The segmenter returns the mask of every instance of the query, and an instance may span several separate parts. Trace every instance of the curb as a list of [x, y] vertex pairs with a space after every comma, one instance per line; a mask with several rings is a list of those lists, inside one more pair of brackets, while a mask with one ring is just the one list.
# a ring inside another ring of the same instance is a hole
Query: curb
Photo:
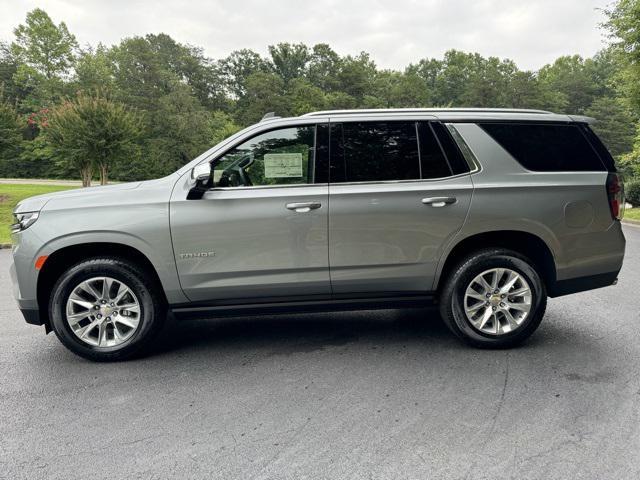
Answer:
[[640, 226], [640, 221], [636, 220], [626, 219], [621, 222], [624, 226], [625, 223], [627, 225]]
[[12, 244], [10, 243], [0, 243], [0, 249], [8, 249], [12, 248]]

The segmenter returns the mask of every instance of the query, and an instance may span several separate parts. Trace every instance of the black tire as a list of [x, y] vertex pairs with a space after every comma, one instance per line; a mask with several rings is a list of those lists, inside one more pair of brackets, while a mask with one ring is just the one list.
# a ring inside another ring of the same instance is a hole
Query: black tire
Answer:
[[[153, 344], [165, 321], [167, 309], [157, 283], [150, 280], [151, 275], [135, 263], [115, 257], [100, 257], [85, 260], [71, 267], [62, 274], [52, 289], [49, 305], [49, 316], [52, 328], [59, 339], [69, 350], [80, 356], [93, 361], [119, 361], [139, 356], [147, 352]], [[73, 290], [80, 282], [96, 276], [107, 276], [125, 283], [136, 296], [140, 305], [140, 320], [136, 330], [129, 339], [120, 345], [109, 347], [100, 347], [89, 345], [78, 338], [67, 321], [66, 314], [66, 302]]]
[[[508, 348], [518, 345], [532, 335], [541, 322], [545, 312], [547, 299], [546, 288], [534, 264], [524, 256], [514, 251], [498, 248], [482, 250], [472, 253], [457, 264], [450, 272], [440, 293], [440, 313], [447, 327], [457, 336], [470, 345], [481, 348]], [[467, 287], [477, 275], [493, 268], [508, 268], [522, 275], [529, 285], [532, 293], [531, 304], [531, 310], [520, 326], [511, 332], [498, 335], [487, 334], [475, 328], [468, 319], [464, 311], [464, 294]]]

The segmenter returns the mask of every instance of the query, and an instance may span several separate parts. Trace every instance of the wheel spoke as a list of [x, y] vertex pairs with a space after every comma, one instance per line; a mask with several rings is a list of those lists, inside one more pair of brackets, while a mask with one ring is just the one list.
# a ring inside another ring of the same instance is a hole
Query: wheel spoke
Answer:
[[501, 293], [506, 294], [508, 294], [510, 289], [514, 286], [514, 284], [518, 281], [519, 277], [515, 272], [511, 271], [509, 271], [507, 280], [501, 289]]
[[468, 289], [466, 295], [471, 298], [479, 300], [483, 302], [487, 301], [486, 300], [486, 296], [477, 292], [476, 291], [472, 289]]
[[77, 324], [77, 323], [86, 318], [88, 318], [91, 312], [89, 311], [78, 312], [80, 313], [67, 314], [66, 316], [69, 323]]
[[98, 341], [98, 345], [101, 346], [105, 346], [107, 342], [107, 326], [106, 322], [102, 322], [99, 324]]
[[510, 296], [521, 296], [526, 295], [530, 293], [530, 289], [527, 287], [522, 287], [522, 288], [509, 292], [505, 292]]
[[503, 312], [504, 315], [510, 328], [510, 331], [515, 330], [519, 325], [518, 323], [511, 313], [508, 309], [504, 309]]
[[115, 298], [114, 297], [113, 302], [117, 305], [129, 291], [130, 290], [123, 285], [124, 284], [119, 283]]
[[474, 305], [470, 307], [467, 307], [466, 310], [467, 313], [473, 313], [477, 311], [481, 308], [485, 306], [485, 302], [479, 302]]
[[93, 277], [85, 280], [77, 285], [67, 299], [66, 306], [66, 321], [76, 336], [83, 342], [90, 345], [100, 347], [113, 347], [128, 341], [137, 330], [140, 325], [141, 308], [138, 299], [132, 290], [124, 282], [108, 277]]
[[498, 290], [498, 288], [499, 282], [502, 277], [504, 273], [504, 269], [498, 268], [496, 268], [492, 280], [491, 287], [492, 291], [494, 291]]
[[480, 324], [478, 328], [480, 329], [484, 328], [489, 319], [492, 317], [493, 313], [491, 307], [486, 307], [485, 311], [481, 320]]
[[107, 277], [105, 277], [104, 279], [103, 277], [103, 282], [102, 299], [107, 300], [111, 299], [110, 298], [110, 291], [113, 281], [114, 280]]
[[506, 305], [508, 309], [513, 309], [518, 310], [524, 312], [528, 312], [530, 309], [530, 304], [528, 303], [518, 303], [506, 302]]
[[69, 301], [75, 304], [83, 307], [88, 310], [91, 310], [93, 307], [93, 303], [89, 302], [78, 297], [74, 298], [70, 296]]
[[101, 320], [96, 320], [76, 331], [74, 332], [81, 338], [86, 338], [89, 332], [99, 325], [100, 321]]
[[486, 280], [483, 275], [481, 275], [476, 278], [476, 282], [480, 284], [483, 288], [484, 292], [488, 292], [492, 291], [492, 287], [491, 286]]
[[99, 300], [101, 298], [101, 294], [97, 292], [90, 282], [86, 281], [80, 285], [80, 288], [91, 295], [95, 300]]
[[138, 326], [139, 322], [138, 318], [132, 317], [128, 317], [120, 315], [113, 321], [116, 323], [120, 323], [118, 324], [124, 325], [132, 329], [134, 329]]

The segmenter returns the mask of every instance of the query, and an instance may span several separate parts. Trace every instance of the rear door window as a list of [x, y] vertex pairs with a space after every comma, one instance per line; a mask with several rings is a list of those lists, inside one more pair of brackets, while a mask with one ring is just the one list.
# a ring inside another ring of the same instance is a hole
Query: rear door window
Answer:
[[486, 132], [525, 168], [532, 171], [604, 171], [605, 167], [578, 125], [510, 123], [479, 123], [480, 127]]
[[[420, 179], [420, 170], [416, 127], [415, 122], [349, 122], [337, 126], [333, 133], [341, 146], [334, 157], [337, 161], [336, 168], [332, 168], [330, 181], [355, 182]], [[343, 169], [339, 167], [343, 162]]]
[[[468, 171], [468, 165], [460, 165], [464, 160], [447, 131], [441, 124], [437, 124], [442, 130], [439, 135], [430, 122], [396, 121], [382, 121], [378, 122], [348, 122], [332, 125], [330, 146], [331, 156], [330, 183], [416, 180], [448, 177], [462, 171]], [[451, 153], [447, 155], [447, 147]], [[455, 162], [455, 168], [450, 164]]]

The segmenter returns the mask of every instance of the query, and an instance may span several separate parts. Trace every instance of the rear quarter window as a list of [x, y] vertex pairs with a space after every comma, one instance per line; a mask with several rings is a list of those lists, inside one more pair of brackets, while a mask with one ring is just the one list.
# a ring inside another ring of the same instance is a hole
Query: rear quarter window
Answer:
[[479, 123], [480, 127], [486, 132], [525, 168], [534, 171], [606, 171], [605, 166], [579, 126], [574, 124], [533, 124], [501, 123]]

